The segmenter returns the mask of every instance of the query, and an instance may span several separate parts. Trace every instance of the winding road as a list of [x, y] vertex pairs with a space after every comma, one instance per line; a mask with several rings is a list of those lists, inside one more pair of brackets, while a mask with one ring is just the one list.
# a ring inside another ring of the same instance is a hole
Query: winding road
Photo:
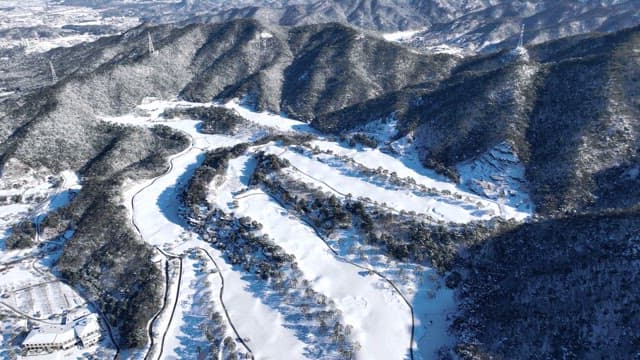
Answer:
[[[147, 326], [147, 330], [149, 341], [149, 349], [145, 356], [145, 360], [154, 358], [161, 359], [163, 353], [166, 336], [170, 328], [177, 306], [180, 293], [182, 278], [182, 257], [165, 251], [158, 246], [154, 246], [165, 258], [165, 292], [161, 309], [154, 315]], [[168, 321], [162, 333], [162, 337], [159, 347], [158, 355], [154, 357], [153, 355], [155, 343], [153, 333], [153, 328], [161, 316], [167, 309], [168, 304], [170, 283], [169, 268], [169, 261], [172, 259], [179, 259], [180, 268], [175, 298], [171, 307], [171, 313]], [[169, 157], [169, 165], [163, 173], [153, 178], [144, 186], [136, 191], [131, 198], [130, 202], [131, 208], [131, 223], [138, 234], [144, 241], [145, 237], [136, 219], [135, 213], [136, 209], [135, 200], [141, 193], [152, 186], [158, 181], [171, 173], [174, 169], [174, 161], [184, 156], [193, 150], [206, 151], [205, 148], [195, 146], [193, 137], [189, 133], [183, 132], [189, 137], [189, 146], [179, 153]], [[221, 286], [219, 299], [228, 321], [236, 336], [253, 359], [252, 351], [240, 335], [232, 321], [223, 299], [224, 285], [224, 277], [217, 264], [209, 252], [201, 248], [195, 248], [204, 251], [214, 264], [218, 270], [222, 286]]]

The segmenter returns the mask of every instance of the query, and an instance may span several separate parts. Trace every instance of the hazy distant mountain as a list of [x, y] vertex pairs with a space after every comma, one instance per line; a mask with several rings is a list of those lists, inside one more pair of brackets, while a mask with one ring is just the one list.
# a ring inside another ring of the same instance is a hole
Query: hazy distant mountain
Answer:
[[595, 31], [608, 32], [640, 24], [640, 1], [611, 1], [497, 1], [486, 7], [479, 6], [473, 11], [464, 12], [449, 22], [440, 22], [413, 37], [409, 42], [412, 46], [425, 47], [447, 44], [473, 50], [492, 51], [515, 46], [519, 39], [521, 25], [525, 25], [524, 42], [528, 44], [536, 44], [568, 36]]
[[367, 29], [388, 32], [404, 30], [425, 30], [408, 41], [414, 47], [429, 47], [444, 44], [458, 46], [466, 49], [489, 51], [517, 44], [521, 23], [526, 25], [526, 43], [538, 43], [566, 36], [595, 31], [614, 31], [640, 23], [640, 0], [565, 0], [561, 1], [491, 0], [435, 0], [423, 1], [401, 0], [277, 0], [243, 1], [187, 0], [170, 3], [161, 3], [151, 6], [146, 2], [113, 0], [109, 1], [73, 0], [64, 3], [105, 8], [107, 14], [127, 14], [136, 13], [145, 20], [160, 23], [183, 21], [224, 21], [240, 18], [255, 18], [264, 23], [291, 26], [329, 22], [340, 22]]

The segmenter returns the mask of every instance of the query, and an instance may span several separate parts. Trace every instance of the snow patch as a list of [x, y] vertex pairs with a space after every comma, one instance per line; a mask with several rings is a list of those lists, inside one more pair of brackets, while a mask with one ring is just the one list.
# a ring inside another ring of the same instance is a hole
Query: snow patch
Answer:
[[421, 28], [421, 29], [402, 31], [382, 34], [383, 38], [388, 41], [400, 42], [409, 40], [414, 36], [419, 33], [425, 30], [427, 28]]
[[228, 109], [235, 110], [238, 114], [246, 119], [259, 125], [285, 132], [291, 132], [296, 131], [308, 133], [318, 133], [307, 124], [303, 122], [291, 119], [275, 114], [267, 112], [255, 112], [241, 105], [237, 99], [228, 102], [222, 106]]
[[508, 143], [504, 142], [495, 146], [472, 161], [461, 163], [457, 167], [462, 183], [472, 191], [480, 195], [494, 200], [528, 214], [532, 216], [534, 207], [528, 193], [527, 182], [525, 176], [525, 170], [524, 166]]

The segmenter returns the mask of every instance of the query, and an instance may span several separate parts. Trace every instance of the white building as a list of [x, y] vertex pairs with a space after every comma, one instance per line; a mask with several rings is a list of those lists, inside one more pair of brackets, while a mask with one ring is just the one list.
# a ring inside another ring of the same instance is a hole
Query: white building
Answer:
[[74, 328], [66, 325], [42, 325], [33, 328], [23, 342], [22, 345], [23, 350], [39, 352], [47, 351], [48, 352], [59, 350], [66, 350], [71, 348], [76, 345], [77, 341]]
[[28, 353], [32, 353], [51, 352], [61, 350], [67, 350], [77, 345], [85, 347], [89, 347], [96, 344], [101, 339], [101, 329], [97, 318], [95, 314], [91, 314], [64, 325], [53, 325], [45, 324], [33, 327], [25, 339], [22, 344], [22, 349]]
[[77, 337], [80, 341], [81, 345], [86, 348], [96, 344], [100, 340], [101, 336], [101, 330], [99, 325], [98, 320], [95, 314], [91, 314], [75, 322], [74, 330]]

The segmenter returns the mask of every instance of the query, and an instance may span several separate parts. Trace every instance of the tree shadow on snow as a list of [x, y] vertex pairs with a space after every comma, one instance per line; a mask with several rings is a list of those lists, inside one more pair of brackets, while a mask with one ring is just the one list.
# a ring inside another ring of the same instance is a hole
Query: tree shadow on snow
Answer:
[[186, 169], [176, 180], [174, 184], [165, 188], [157, 199], [156, 204], [165, 218], [175, 224], [186, 228], [186, 223], [184, 217], [180, 215], [180, 208], [184, 207], [180, 198], [188, 185], [196, 169], [200, 167], [205, 158], [205, 154], [201, 153], [197, 157], [195, 162], [189, 165]]

